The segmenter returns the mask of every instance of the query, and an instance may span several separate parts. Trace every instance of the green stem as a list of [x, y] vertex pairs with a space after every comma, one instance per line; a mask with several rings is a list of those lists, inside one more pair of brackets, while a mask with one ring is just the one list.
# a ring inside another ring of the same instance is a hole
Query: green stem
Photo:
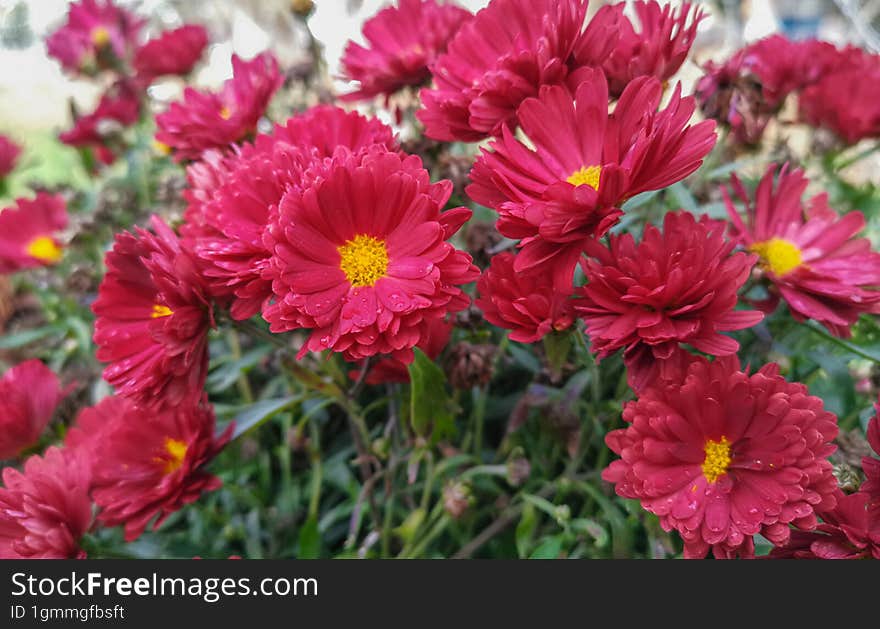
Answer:
[[312, 473], [310, 497], [308, 513], [310, 519], [317, 519], [319, 513], [322, 483], [322, 475], [323, 471], [320, 442], [320, 431], [316, 421], [309, 421], [311, 442], [310, 447], [310, 456], [312, 464]]
[[482, 460], [482, 446], [483, 430], [488, 399], [488, 385], [481, 387], [474, 387], [472, 394], [475, 398], [473, 411], [474, 433], [474, 454], [478, 460]]
[[[237, 382], [237, 386], [240, 393], [247, 403], [252, 403], [254, 399], [252, 390], [246, 373], [240, 370]], [[241, 359], [242, 355], [240, 342], [238, 334], [235, 329], [229, 329], [226, 335], [227, 341], [233, 358], [237, 361]]]
[[834, 344], [846, 350], [851, 353], [871, 361], [872, 362], [878, 362], [877, 357], [865, 352], [855, 345], [846, 342], [834, 336], [823, 329], [804, 322], [799, 324], [810, 330], [817, 335]]
[[287, 350], [291, 349], [285, 337], [280, 335], [276, 335], [266, 331], [249, 320], [239, 321], [229, 319], [231, 325], [250, 336], [266, 341], [281, 349]]

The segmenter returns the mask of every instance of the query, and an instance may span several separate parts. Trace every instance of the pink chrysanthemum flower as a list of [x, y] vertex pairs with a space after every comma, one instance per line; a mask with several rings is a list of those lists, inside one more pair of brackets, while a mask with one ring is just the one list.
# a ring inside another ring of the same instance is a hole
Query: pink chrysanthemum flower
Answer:
[[619, 28], [613, 13], [603, 13], [606, 19], [594, 20], [583, 30], [587, 9], [587, 0], [493, 0], [462, 26], [432, 68], [435, 86], [421, 91], [423, 107], [417, 114], [426, 127], [425, 135], [438, 140], [476, 141], [491, 135], [500, 135], [504, 124], [516, 128], [516, 111], [523, 100], [537, 95], [541, 86], [564, 83], [571, 72], [580, 67], [599, 65], [616, 43]]
[[53, 195], [41, 192], [32, 200], [21, 198], [16, 200], [16, 206], [0, 210], [0, 273], [6, 274], [26, 269], [55, 264], [63, 257], [62, 245], [57, 238], [57, 233], [67, 227], [68, 219], [65, 201], [61, 195]]
[[347, 44], [341, 63], [346, 79], [359, 82], [359, 89], [342, 97], [346, 100], [358, 100], [369, 99], [379, 95], [389, 96], [407, 86], [420, 86], [430, 78], [429, 64], [433, 63], [440, 53], [445, 52], [447, 45], [462, 24], [472, 16], [470, 12], [454, 4], [435, 0], [399, 0], [398, 5], [384, 8], [364, 24], [362, 31], [367, 43], [366, 47], [351, 41]]
[[515, 271], [515, 254], [508, 252], [492, 256], [490, 267], [480, 277], [477, 286], [480, 296], [475, 303], [482, 311], [485, 318], [494, 325], [510, 330], [509, 339], [524, 343], [535, 343], [549, 333], [568, 329], [575, 319], [571, 294], [555, 289], [551, 276], [544, 274], [522, 274]]
[[597, 241], [590, 243], [583, 267], [587, 280], [574, 307], [584, 321], [594, 350], [601, 359], [623, 348], [631, 385], [638, 390], [650, 382], [680, 350], [680, 344], [686, 343], [703, 352], [718, 356], [734, 354], [739, 348], [737, 341], [719, 332], [743, 329], [758, 323], [764, 316], [759, 312], [736, 310], [737, 292], [748, 277], [756, 257], [742, 253], [732, 253], [735, 245], [724, 238], [724, 224], [704, 216], [697, 220], [687, 212], [671, 213], [665, 215], [662, 232], [652, 225], [646, 225], [641, 243], [637, 245], [631, 234], [611, 235], [608, 248]]
[[0, 182], [11, 173], [15, 167], [21, 152], [21, 147], [4, 135], [0, 134]]
[[[426, 356], [432, 360], [436, 360], [448, 344], [454, 327], [452, 323], [442, 319], [430, 319], [425, 322], [417, 348], [424, 352]], [[409, 371], [407, 363], [388, 355], [371, 364], [368, 372], [364, 378], [365, 383], [371, 385], [390, 383], [405, 383], [410, 381]], [[356, 382], [361, 376], [361, 369], [354, 369], [348, 375]]]
[[869, 495], [863, 491], [848, 495], [838, 490], [836, 497], [836, 506], [831, 510], [818, 513], [822, 520], [813, 531], [791, 531], [791, 538], [787, 544], [774, 547], [769, 556], [773, 559], [863, 559], [867, 558], [880, 559], [880, 519], [873, 517], [868, 509]]
[[111, 0], [81, 0], [70, 5], [67, 22], [46, 39], [48, 55], [55, 58], [69, 71], [90, 75], [100, 70], [118, 67], [121, 61], [128, 57], [144, 21], [117, 5]]
[[865, 456], [862, 460], [862, 467], [866, 478], [859, 490], [870, 496], [867, 507], [871, 514], [871, 518], [880, 522], [880, 457], [880, 421], [880, 405], [875, 405], [876, 414], [869, 422], [866, 437], [875, 454]]
[[19, 364], [6, 371], [0, 379], [0, 460], [13, 458], [37, 442], [51, 419], [56, 408], [64, 395], [57, 376], [39, 360], [34, 359]]
[[478, 203], [496, 209], [500, 215], [497, 226], [502, 235], [523, 240], [515, 269], [520, 272], [550, 265], [559, 289], [570, 286], [572, 274], [587, 240], [603, 235], [622, 215], [617, 206], [629, 197], [644, 191], [664, 188], [694, 172], [715, 143], [714, 124], [711, 120], [688, 126], [695, 105], [692, 97], [681, 98], [678, 87], [664, 110], [657, 111], [663, 89], [653, 77], [641, 77], [629, 83], [611, 115], [608, 111], [607, 83], [601, 71], [584, 69], [574, 99], [564, 86], [543, 87], [539, 98], [526, 100], [517, 112], [531, 147], [505, 127], [501, 138], [491, 143], [474, 164], [467, 192]]
[[432, 184], [419, 158], [376, 149], [361, 156], [352, 156], [333, 165], [326, 175], [304, 190], [291, 190], [282, 200], [277, 221], [270, 228], [265, 241], [273, 253], [272, 274], [275, 302], [263, 312], [275, 333], [304, 327], [313, 330], [299, 354], [328, 349], [341, 352], [353, 362], [377, 354], [391, 354], [407, 363], [412, 357], [412, 348], [422, 340], [425, 322], [467, 307], [468, 298], [459, 287], [476, 279], [478, 273], [469, 256], [446, 242], [472, 215], [465, 207], [442, 211], [452, 192], [451, 181]]
[[124, 129], [136, 123], [139, 117], [141, 105], [139, 94], [132, 85], [119, 83], [105, 93], [92, 113], [80, 116], [75, 120], [73, 128], [59, 135], [60, 141], [71, 146], [91, 149], [95, 151], [95, 156], [102, 164], [110, 164], [115, 161], [119, 143], [118, 137]]
[[117, 414], [108, 418], [111, 425], [99, 427], [101, 437], [90, 443], [94, 453], [92, 492], [95, 502], [102, 509], [97, 520], [104, 526], [124, 526], [126, 541], [132, 541], [141, 535], [154, 517], [153, 529], [158, 528], [167, 517], [184, 506], [198, 499], [201, 494], [219, 488], [222, 482], [203, 469], [225, 446], [231, 436], [232, 424], [220, 437], [215, 437], [215, 420], [213, 408], [204, 400], [157, 412], [143, 409], [127, 400]]
[[[639, 0], [633, 4], [641, 27], [638, 32], [626, 17], [620, 21], [620, 36], [616, 46], [601, 66], [609, 80], [609, 90], [612, 96], [619, 97], [630, 82], [639, 76], [652, 76], [664, 83], [674, 76], [686, 59], [696, 36], [697, 26], [706, 15], [689, 2], [684, 2], [676, 12], [670, 4], [662, 5], [654, 0], [645, 1]], [[600, 10], [616, 10], [624, 4], [605, 7]]]
[[42, 457], [34, 455], [26, 461], [23, 472], [7, 466], [2, 472], [3, 486], [0, 490], [0, 559], [63, 559], [84, 558], [86, 554], [79, 546], [79, 540], [92, 524], [92, 503], [89, 497], [90, 479], [90, 461], [80, 453], [65, 451], [51, 446]]
[[[745, 189], [736, 177], [732, 177], [733, 188], [745, 205], [745, 221], [740, 215], [724, 190], [728, 213], [732, 223], [732, 234], [743, 246], [760, 257], [759, 267], [771, 284], [771, 298], [764, 308], [772, 311], [780, 296], [786, 301], [795, 320], [815, 319], [837, 336], [849, 337], [851, 327], [862, 313], [880, 313], [880, 255], [872, 251], [869, 239], [855, 237], [866, 225], [861, 211], [850, 212], [841, 217], [828, 207], [826, 193], [814, 196], [805, 210], [801, 199], [808, 182], [801, 170], [789, 171], [786, 165], [779, 169], [775, 164], [769, 166], [754, 195], [754, 205], [750, 204]], [[778, 180], [774, 190], [774, 179], [778, 171]]]
[[208, 33], [202, 25], [187, 24], [182, 27], [164, 32], [144, 44], [136, 51], [133, 61], [133, 66], [139, 78], [149, 82], [158, 77], [169, 75], [187, 75], [200, 59], [208, 43]]
[[92, 307], [96, 317], [94, 339], [98, 346], [97, 359], [109, 363], [103, 377], [122, 394], [145, 406], [175, 407], [187, 401], [197, 400], [201, 395], [208, 368], [207, 333], [214, 323], [206, 285], [199, 272], [196, 258], [161, 219], [154, 217], [152, 223], [155, 234], [139, 228], [133, 234], [126, 232], [117, 235], [114, 247], [106, 256], [107, 273], [99, 288], [98, 297]]
[[605, 443], [622, 458], [612, 463], [601, 476], [614, 485], [618, 496], [640, 500], [642, 507], [659, 517], [664, 530], [677, 530], [684, 540], [684, 557], [703, 558], [711, 548], [716, 557], [750, 556], [754, 553], [753, 536], [760, 533], [776, 544], [785, 544], [790, 536], [789, 523], [806, 530], [816, 528], [816, 513], [834, 508], [837, 485], [828, 456], [836, 450], [832, 442], [838, 431], [835, 415], [823, 409], [822, 399], [809, 395], [805, 385], [787, 382], [773, 363], [750, 375], [739, 369], [737, 357], [731, 356], [710, 361], [696, 357], [676, 381], [659, 381], [641, 392], [637, 400], [627, 403], [622, 414], [628, 427], [608, 433]]
[[864, 139], [880, 137], [880, 101], [877, 97], [877, 86], [880, 82], [880, 63], [875, 61], [874, 65], [829, 73], [819, 81], [805, 89], [799, 97], [799, 109], [801, 117], [811, 125], [828, 128], [849, 144], [854, 144]]
[[270, 100], [283, 81], [277, 62], [271, 54], [264, 53], [249, 61], [243, 61], [234, 54], [232, 59], [233, 77], [225, 82], [220, 93], [204, 92], [189, 88], [185, 90], [182, 102], [173, 102], [167, 110], [156, 118], [158, 129], [156, 136], [157, 141], [171, 150], [177, 161], [198, 159], [205, 150], [216, 148], [227, 149], [230, 145], [243, 140], [255, 133], [258, 120], [263, 115]]

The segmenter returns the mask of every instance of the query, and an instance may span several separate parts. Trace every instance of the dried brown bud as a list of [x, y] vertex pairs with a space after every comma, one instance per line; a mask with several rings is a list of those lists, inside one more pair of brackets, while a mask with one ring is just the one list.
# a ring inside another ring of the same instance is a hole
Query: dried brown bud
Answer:
[[314, 9], [314, 0], [291, 0], [290, 5], [291, 11], [296, 15], [302, 17], [308, 17]]
[[451, 481], [444, 486], [443, 491], [443, 503], [445, 511], [454, 519], [458, 519], [462, 517], [470, 505], [472, 500], [470, 487], [465, 483], [458, 481]]
[[450, 180], [453, 184], [453, 194], [457, 196], [463, 196], [465, 188], [470, 182], [469, 174], [473, 164], [473, 157], [466, 155], [453, 155], [446, 153], [441, 153], [437, 160], [438, 178]]
[[446, 366], [447, 376], [453, 387], [460, 389], [469, 389], [476, 386], [482, 386], [488, 384], [492, 377], [493, 362], [497, 347], [490, 344], [474, 344], [467, 342], [460, 342], [453, 346], [450, 351]]
[[530, 477], [531, 467], [529, 461], [523, 455], [515, 456], [508, 460], [507, 465], [507, 479], [509, 484], [515, 488], [521, 485]]
[[469, 222], [466, 229], [465, 236], [466, 248], [472, 255], [476, 264], [482, 268], [488, 267], [492, 256], [497, 252], [493, 249], [504, 239], [492, 223], [484, 222]]

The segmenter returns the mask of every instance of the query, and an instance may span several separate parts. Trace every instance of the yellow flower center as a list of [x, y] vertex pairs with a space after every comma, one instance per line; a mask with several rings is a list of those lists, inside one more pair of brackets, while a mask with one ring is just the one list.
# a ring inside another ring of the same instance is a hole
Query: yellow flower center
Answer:
[[772, 272], [778, 276], [782, 276], [798, 268], [802, 263], [802, 252], [794, 243], [784, 239], [774, 237], [768, 240], [754, 243], [748, 247], [749, 251], [761, 257], [760, 263], [763, 268]]
[[567, 182], [575, 186], [587, 185], [598, 191], [602, 167], [598, 165], [593, 165], [595, 166], [582, 167], [567, 178]]
[[154, 139], [153, 143], [153, 147], [156, 153], [167, 156], [171, 154], [171, 147], [164, 143]]
[[340, 256], [340, 267], [353, 287], [371, 286], [386, 274], [389, 260], [385, 244], [382, 240], [361, 233], [338, 248]]
[[177, 470], [183, 465], [187, 451], [187, 444], [182, 441], [168, 437], [165, 441], [164, 445], [167, 458], [163, 458], [157, 459], [164, 462], [163, 472], [167, 474], [171, 474]]
[[705, 457], [702, 467], [703, 474], [710, 483], [714, 483], [718, 478], [726, 473], [731, 462], [730, 449], [730, 443], [723, 435], [720, 441], [707, 440], [704, 447], [705, 453]]
[[165, 317], [173, 315], [173, 311], [168, 307], [164, 305], [160, 304], [154, 304], [152, 308], [151, 317], [153, 319]]
[[63, 254], [62, 250], [51, 237], [45, 236], [39, 236], [31, 241], [26, 247], [28, 255], [47, 264], [56, 263], [61, 259]]
[[223, 106], [220, 111], [219, 114], [222, 119], [227, 120], [232, 116], [232, 112], [230, 108]]
[[91, 41], [95, 47], [100, 48], [104, 47], [109, 43], [111, 38], [108, 29], [103, 26], [98, 26], [93, 28], [90, 34]]

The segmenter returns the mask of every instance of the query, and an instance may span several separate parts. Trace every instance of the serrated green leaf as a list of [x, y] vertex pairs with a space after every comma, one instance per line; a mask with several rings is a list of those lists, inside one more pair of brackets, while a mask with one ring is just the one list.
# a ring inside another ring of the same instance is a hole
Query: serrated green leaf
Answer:
[[426, 437], [432, 434], [436, 438], [449, 433], [454, 427], [453, 404], [445, 388], [446, 378], [440, 367], [424, 354], [420, 349], [416, 348], [414, 361], [408, 366], [411, 382], [411, 408], [410, 419], [413, 430], [418, 435]]

